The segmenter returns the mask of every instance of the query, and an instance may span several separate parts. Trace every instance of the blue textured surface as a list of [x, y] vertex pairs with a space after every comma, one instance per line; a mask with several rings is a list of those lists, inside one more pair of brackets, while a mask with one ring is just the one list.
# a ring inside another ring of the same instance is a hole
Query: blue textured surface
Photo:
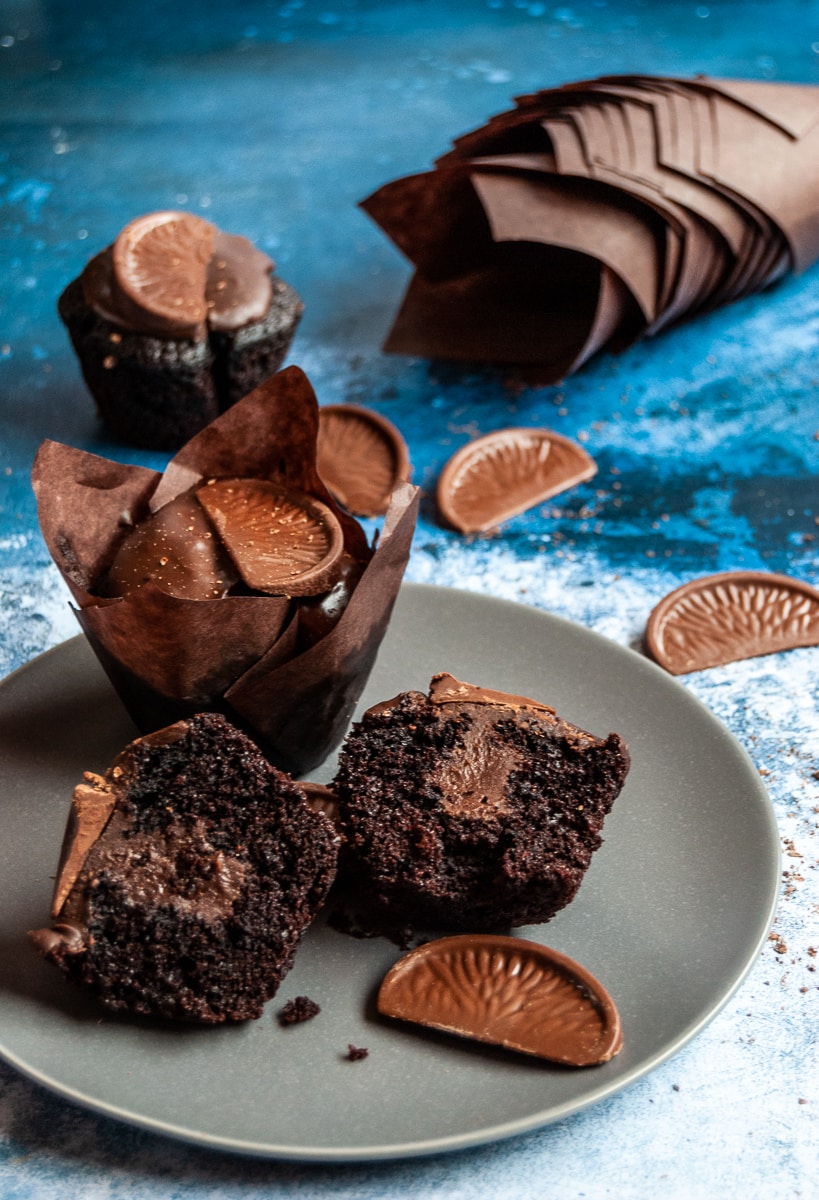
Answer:
[[[449, 454], [472, 435], [509, 424], [544, 425], [582, 441], [601, 466], [597, 478], [481, 539], [442, 530], [424, 507], [408, 575], [536, 604], [636, 647], [653, 604], [684, 579], [717, 570], [756, 566], [819, 582], [819, 269], [588, 367], [560, 388], [513, 390], [502, 375], [385, 357], [378, 350], [410, 270], [355, 204], [384, 180], [427, 168], [453, 137], [509, 106], [511, 96], [586, 75], [631, 70], [819, 82], [819, 4], [803, 2], [660, 3], [656, 0], [587, 0], [561, 5], [507, 0], [400, 4], [305, 2], [64, 4], [14, 0], [0, 10], [2, 88], [0, 360], [0, 675], [77, 631], [38, 532], [28, 475], [35, 447], [47, 436], [130, 461], [161, 467], [165, 458], [114, 445], [99, 429], [54, 305], [60, 289], [132, 216], [158, 208], [189, 207], [266, 248], [307, 305], [289, 360], [305, 368], [323, 402], [350, 400], [374, 406], [397, 422], [409, 443], [417, 482], [429, 487]], [[694, 1042], [630, 1091], [556, 1127], [504, 1144], [439, 1160], [370, 1168], [314, 1169], [256, 1163], [195, 1151], [78, 1111], [0, 1066], [0, 1195], [150, 1198], [292, 1196], [396, 1197], [817, 1197], [819, 891], [816, 872], [819, 795], [819, 650], [802, 650], [692, 675], [685, 683], [733, 730], [766, 777], [782, 832], [785, 875], [776, 935], [734, 1000]]]

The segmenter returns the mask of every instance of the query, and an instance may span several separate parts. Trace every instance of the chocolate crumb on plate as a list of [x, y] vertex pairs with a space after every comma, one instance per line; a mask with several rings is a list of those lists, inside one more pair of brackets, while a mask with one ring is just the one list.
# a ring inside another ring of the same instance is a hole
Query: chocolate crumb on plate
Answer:
[[684, 674], [741, 660], [795, 648], [819, 645], [819, 591], [803, 581], [769, 572], [737, 571], [711, 575], [692, 580], [668, 594], [650, 613], [645, 633], [646, 648], [653, 658], [671, 674]]
[[321, 1010], [319, 1005], [308, 997], [304, 995], [289, 999], [277, 1015], [279, 1023], [283, 1026], [288, 1026], [305, 1022], [317, 1016]]
[[453, 528], [463, 533], [484, 532], [596, 474], [598, 466], [583, 448], [569, 439], [545, 429], [507, 428], [490, 433], [467, 443], [449, 459], [440, 475], [437, 487], [437, 502], [440, 515]]
[[607, 1062], [623, 1047], [619, 1014], [608, 992], [584, 967], [565, 955], [526, 939], [487, 934], [466, 934], [433, 940], [404, 956], [387, 972], [378, 994], [378, 1011], [383, 1015], [532, 1055], [567, 1066], [584, 1067]]
[[347, 1061], [353, 1062], [362, 1060], [368, 1057], [369, 1052], [367, 1048], [363, 1047], [357, 1047], [352, 1044], [348, 1044], [347, 1054], [344, 1056]]
[[386, 512], [392, 492], [399, 482], [410, 480], [411, 472], [407, 447], [402, 435], [392, 422], [378, 413], [362, 406], [348, 404], [324, 405], [320, 410], [317, 461], [319, 474], [337, 501], [356, 516], [375, 517]]

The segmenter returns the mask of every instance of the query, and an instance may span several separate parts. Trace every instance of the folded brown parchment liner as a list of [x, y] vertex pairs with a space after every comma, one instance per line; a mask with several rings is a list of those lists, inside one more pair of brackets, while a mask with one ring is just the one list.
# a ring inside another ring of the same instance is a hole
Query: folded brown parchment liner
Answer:
[[[299, 775], [318, 765], [342, 738], [386, 630], [408, 558], [417, 513], [418, 489], [405, 483], [395, 489], [376, 548], [369, 547], [361, 526], [334, 502], [315, 469], [319, 406], [303, 371], [291, 366], [268, 380], [182, 446], [163, 473], [121, 464], [48, 440], [40, 448], [31, 473], [43, 537], [74, 598], [78, 620], [139, 730], [147, 733], [200, 710], [221, 711], [255, 737], [277, 765]], [[150, 583], [123, 597], [105, 598], [96, 594], [117, 548], [130, 528], [198, 482], [229, 477], [263, 479], [314, 496], [330, 507], [342, 525], [346, 552], [365, 566], [345, 611], [331, 632], [299, 653], [297, 608], [286, 596], [236, 595], [207, 601], [172, 597]]]
[[735, 80], [624, 75], [579, 82], [517, 98], [515, 107], [456, 140], [431, 171], [387, 183], [361, 204], [416, 267], [384, 348], [394, 353], [531, 367], [541, 382], [557, 382], [602, 349], [618, 350], [685, 317], [763, 289], [791, 270], [803, 270], [819, 255], [819, 87]]

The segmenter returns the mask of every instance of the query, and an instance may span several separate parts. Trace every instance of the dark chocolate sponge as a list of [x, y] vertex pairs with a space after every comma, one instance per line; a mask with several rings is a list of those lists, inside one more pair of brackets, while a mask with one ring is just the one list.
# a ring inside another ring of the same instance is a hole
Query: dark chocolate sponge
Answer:
[[30, 934], [37, 948], [73, 982], [89, 988], [107, 1007], [153, 1016], [211, 1023], [257, 1018], [290, 967], [301, 936], [325, 898], [336, 871], [338, 839], [329, 819], [309, 806], [299, 787], [268, 763], [252, 742], [218, 714], [201, 714], [137, 740], [126, 747], [103, 778], [89, 773], [75, 792], [53, 904], [54, 927]]
[[600, 846], [602, 824], [621, 788], [629, 767], [628, 749], [617, 733], [600, 740], [557, 717], [552, 709], [531, 700], [461, 684], [447, 674], [434, 677], [429, 696], [411, 691], [370, 709], [352, 729], [342, 749], [335, 787], [346, 851], [357, 872], [361, 894], [391, 919], [407, 920], [420, 927], [487, 930], [546, 921], [575, 897], [594, 851]]
[[271, 306], [263, 319], [234, 330], [211, 330], [200, 339], [165, 337], [122, 327], [103, 316], [87, 303], [81, 278], [74, 279], [58, 299], [58, 312], [67, 329], [87, 385], [102, 419], [115, 435], [131, 445], [175, 451], [203, 427], [278, 370], [286, 354], [304, 307], [294, 289], [279, 278], [273, 278]]

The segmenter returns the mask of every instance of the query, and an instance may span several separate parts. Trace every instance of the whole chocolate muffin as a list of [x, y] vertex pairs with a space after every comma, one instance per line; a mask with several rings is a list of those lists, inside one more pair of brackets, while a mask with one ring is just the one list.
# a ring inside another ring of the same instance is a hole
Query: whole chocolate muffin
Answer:
[[294, 289], [274, 274], [274, 263], [242, 236], [226, 234], [193, 213], [168, 211], [141, 216], [125, 227], [113, 244], [94, 257], [58, 298], [58, 312], [69, 333], [85, 379], [101, 417], [116, 436], [133, 445], [172, 451], [280, 368], [304, 308]]
[[405, 920], [419, 927], [488, 930], [547, 921], [574, 898], [601, 838], [602, 824], [624, 782], [630, 763], [627, 747], [617, 733], [600, 740], [558, 717], [554, 710], [536, 701], [472, 686], [443, 673], [433, 678], [428, 696], [413, 690], [369, 709], [349, 733], [341, 753], [335, 788], [346, 852], [355, 868], [360, 895], [391, 920]]
[[299, 787], [265, 760], [252, 741], [217, 714], [201, 714], [139, 739], [124, 748], [104, 777], [88, 773], [75, 791], [52, 906], [53, 927], [29, 934], [36, 947], [73, 982], [87, 988], [109, 1008], [165, 1018], [211, 1023], [257, 1018], [289, 969], [303, 933], [321, 905], [335, 876], [339, 839], [329, 819], [309, 805]]
[[418, 503], [418, 489], [402, 482], [394, 489], [381, 531], [369, 543], [364, 528], [332, 498], [315, 467], [320, 406], [306, 375], [293, 365], [270, 377], [191, 439], [161, 473], [107, 459], [49, 440], [41, 445], [33, 465], [32, 480], [43, 538], [71, 593], [77, 617], [91, 645], [140, 732], [147, 733], [204, 711], [218, 711], [251, 734], [271, 761], [294, 776], [305, 776], [341, 742], [384, 636], [410, 551]]

